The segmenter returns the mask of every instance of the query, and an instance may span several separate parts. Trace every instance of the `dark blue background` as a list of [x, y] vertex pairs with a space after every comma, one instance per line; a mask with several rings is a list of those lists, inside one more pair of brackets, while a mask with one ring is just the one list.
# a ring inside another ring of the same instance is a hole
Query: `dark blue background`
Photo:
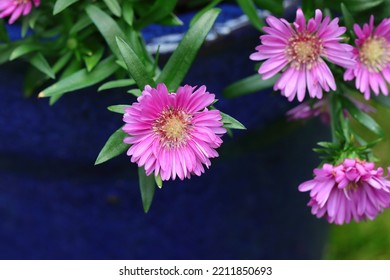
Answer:
[[[178, 181], [165, 183], [163, 189], [157, 191], [149, 214], [143, 214], [139, 193], [136, 168], [124, 154], [104, 165], [93, 167], [96, 156], [110, 134], [122, 125], [121, 116], [107, 111], [106, 107], [114, 104], [131, 103], [135, 100], [123, 92], [97, 93], [95, 88], [66, 95], [51, 108], [46, 99], [24, 98], [21, 91], [25, 65], [21, 63], [3, 65], [0, 69], [0, 257], [6, 259], [293, 259], [320, 258], [326, 235], [326, 224], [312, 217], [307, 206], [308, 195], [297, 192], [299, 182], [310, 179], [312, 170], [318, 163], [317, 157], [311, 150], [315, 143], [327, 137], [327, 129], [315, 123], [304, 127], [284, 122], [284, 113], [291, 105], [283, 98], [268, 91], [232, 100], [225, 100], [221, 95], [222, 89], [231, 82], [254, 73], [254, 64], [247, 58], [258, 43], [258, 32], [251, 28], [246, 28], [233, 35], [205, 45], [185, 81], [192, 85], [205, 84], [220, 100], [218, 108], [242, 121], [249, 129], [244, 132], [236, 132], [234, 138], [224, 137], [225, 143], [219, 151], [222, 156], [213, 160], [211, 168], [203, 176], [182, 182]], [[237, 7], [225, 6], [219, 21], [242, 13]], [[189, 15], [182, 19], [188, 23]]]

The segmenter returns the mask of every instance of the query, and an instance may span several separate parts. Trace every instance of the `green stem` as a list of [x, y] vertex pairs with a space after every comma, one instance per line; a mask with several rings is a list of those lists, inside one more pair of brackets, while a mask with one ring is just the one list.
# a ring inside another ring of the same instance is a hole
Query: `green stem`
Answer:
[[339, 140], [336, 133], [338, 124], [337, 122], [339, 111], [339, 104], [336, 93], [332, 93], [330, 94], [329, 95], [329, 102], [330, 122], [331, 128], [332, 142], [335, 143], [339, 143]]

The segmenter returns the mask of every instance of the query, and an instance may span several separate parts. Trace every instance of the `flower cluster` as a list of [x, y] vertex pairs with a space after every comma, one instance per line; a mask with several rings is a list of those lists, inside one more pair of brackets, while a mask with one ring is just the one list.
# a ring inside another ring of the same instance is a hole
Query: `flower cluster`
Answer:
[[[303, 102], [286, 113], [289, 120], [307, 119], [319, 116], [325, 124], [331, 124], [333, 138], [331, 143], [325, 142], [319, 143], [322, 148], [316, 150], [326, 155], [322, 167], [314, 169], [314, 178], [298, 186], [300, 191], [310, 191], [311, 200], [308, 204], [312, 209], [312, 213], [318, 217], [326, 217], [330, 223], [340, 224], [349, 223], [352, 219], [357, 222], [368, 219], [373, 219], [386, 208], [390, 207], [390, 182], [384, 177], [382, 168], [375, 169], [374, 163], [370, 161], [373, 145], [361, 140], [363, 138], [351, 129], [348, 120], [351, 116], [378, 136], [377, 143], [382, 139], [382, 130], [367, 113], [375, 112], [375, 108], [356, 99], [352, 94], [355, 89], [361, 92], [366, 100], [371, 99], [371, 91], [377, 96], [381, 93], [387, 97], [390, 80], [390, 19], [385, 18], [375, 28], [373, 15], [362, 28], [357, 24], [353, 25], [356, 38], [354, 46], [350, 45], [345, 35], [347, 28], [339, 25], [339, 18], [323, 17], [322, 12], [317, 9], [314, 17], [306, 22], [302, 9], [297, 9], [296, 18], [291, 26], [286, 20], [270, 16], [266, 20], [268, 26], [263, 28], [265, 35], [260, 36], [261, 44], [256, 47], [256, 52], [250, 55], [250, 59], [257, 61], [266, 60], [259, 68], [258, 72], [265, 81], [281, 72], [274, 85], [274, 90], [280, 90], [282, 95], [293, 101], [296, 97], [299, 102], [303, 101], [307, 91], [310, 98], [317, 98]], [[347, 81], [355, 81], [354, 85], [337, 83], [342, 80]], [[342, 76], [335, 78], [340, 73], [344, 72]], [[329, 92], [325, 97], [322, 91]], [[353, 155], [350, 159], [345, 153]], [[342, 66], [341, 70], [334, 66]]]
[[329, 15], [323, 19], [321, 10], [316, 10], [315, 17], [306, 22], [302, 10], [298, 9], [293, 27], [285, 20], [269, 16], [266, 20], [269, 26], [264, 27], [265, 35], [260, 36], [261, 44], [255, 48], [258, 50], [249, 57], [253, 60], [266, 60], [258, 70], [263, 79], [269, 79], [279, 72], [283, 72], [274, 85], [274, 90], [281, 90], [281, 94], [291, 101], [296, 97], [299, 101], [303, 101], [307, 90], [311, 98], [321, 99], [323, 95], [323, 90], [327, 92], [331, 90], [335, 91], [337, 87], [333, 74], [324, 60], [328, 61], [336, 65], [346, 68], [344, 79], [349, 80], [356, 79], [356, 86], [364, 95], [369, 100], [371, 89], [377, 96], [381, 91], [384, 95], [388, 95], [388, 86], [385, 82], [390, 83], [390, 19], [384, 19], [375, 29], [373, 16], [371, 16], [370, 23], [364, 25], [363, 30], [355, 23], [354, 28], [357, 38], [355, 42], [356, 47], [339, 42], [343, 40], [342, 35], [346, 32], [346, 28], [338, 25], [340, 19], [336, 18], [331, 21]]
[[[124, 88], [137, 97], [137, 101], [130, 105], [112, 105], [109, 110], [123, 114], [124, 125], [111, 136], [99, 154], [96, 165], [127, 151], [130, 161], [138, 165], [141, 193], [148, 198], [143, 200], [145, 212], [149, 209], [156, 183], [160, 188], [163, 181], [189, 178], [193, 175], [200, 176], [211, 164], [211, 159], [219, 156], [217, 150], [222, 144], [222, 136], [230, 129], [246, 129], [241, 123], [215, 108], [215, 95], [208, 92], [205, 87], [180, 86], [195, 57], [221, 11], [212, 7], [220, 1], [204, 2], [204, 9], [197, 14], [165, 67], [159, 69], [158, 56], [150, 53], [142, 37], [143, 28], [151, 24], [181, 25], [180, 21], [174, 16], [176, 1], [161, 9], [166, 3], [160, 1], [87, 1], [24, 0], [1, 0], [0, 5], [0, 19], [5, 19], [10, 24], [20, 21], [23, 30], [19, 42], [11, 41], [5, 31], [0, 33], [2, 57], [0, 63], [24, 57], [31, 65], [24, 87], [29, 94], [52, 79], [54, 83], [41, 91], [37, 97], [49, 97], [51, 103], [56, 102], [63, 94], [94, 85], [113, 76], [122, 78], [129, 74], [127, 79], [106, 82], [100, 89]], [[376, 26], [374, 16], [362, 25], [356, 23], [346, 6], [342, 6], [342, 18], [332, 18], [330, 9], [326, 15], [319, 9], [297, 9], [294, 23], [274, 16], [268, 16], [256, 51], [249, 56], [252, 61], [263, 61], [258, 70], [261, 78], [256, 81], [256, 86], [233, 87], [236, 91], [267, 87], [261, 81], [274, 78], [273, 88], [291, 101], [298, 100], [301, 104], [287, 112], [289, 120], [306, 119], [319, 116], [331, 129], [333, 141], [318, 143], [322, 148], [315, 150], [323, 155], [324, 162], [314, 170], [314, 178], [300, 185], [299, 191], [310, 191], [312, 213], [318, 217], [326, 217], [329, 222], [339, 224], [375, 218], [384, 209], [390, 207], [390, 184], [382, 169], [374, 166], [373, 146], [383, 138], [382, 128], [368, 115], [376, 110], [364, 101], [381, 98], [389, 93], [390, 75], [390, 19], [384, 18]], [[369, 141], [350, 127], [351, 117], [375, 134], [377, 138]], [[252, 23], [260, 28], [256, 7], [237, 1]], [[267, 3], [266, 7], [280, 13], [283, 5]], [[0, 30], [7, 30], [4, 21], [0, 20]], [[303, 11], [315, 15], [307, 20]], [[363, 94], [364, 99], [356, 96], [355, 92]]]
[[[194, 175], [199, 176], [211, 165], [211, 159], [219, 156], [217, 150], [222, 144], [222, 136], [230, 129], [245, 129], [244, 125], [230, 116], [216, 109], [217, 98], [206, 90], [206, 86], [194, 87], [188, 85], [180, 86], [191, 66], [199, 50], [218, 17], [220, 9], [203, 2], [205, 10], [199, 11], [183, 36], [182, 41], [172, 53], [172, 59], [160, 68], [159, 50], [155, 53], [147, 46], [144, 29], [153, 24], [177, 26], [182, 24], [180, 19], [173, 13], [190, 5], [183, 3], [178, 10], [176, 1], [127, 1], [123, 0], [97, 1], [19, 0], [0, 0], [0, 45], [1, 53], [0, 64], [21, 58], [28, 63], [23, 89], [26, 96], [35, 95], [40, 98], [50, 98], [50, 104], [55, 103], [66, 93], [94, 86], [104, 81], [99, 90], [108, 90], [120, 88], [138, 98], [132, 105], [124, 104], [109, 106], [109, 110], [122, 114], [124, 125], [116, 130], [108, 139], [97, 157], [95, 164], [100, 164], [126, 152], [132, 162], [138, 165], [139, 180], [144, 210], [148, 212], [156, 186], [161, 188], [164, 181], [189, 178]], [[13, 30], [22, 31], [14, 36]]]

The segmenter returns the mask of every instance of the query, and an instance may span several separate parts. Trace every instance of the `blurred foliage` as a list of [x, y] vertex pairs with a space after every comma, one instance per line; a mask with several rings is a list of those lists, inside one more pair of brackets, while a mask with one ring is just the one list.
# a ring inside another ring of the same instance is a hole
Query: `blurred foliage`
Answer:
[[386, 210], [384, 214], [378, 216], [375, 221], [361, 222], [359, 224], [353, 223], [341, 227], [339, 226], [332, 225], [330, 232], [329, 242], [325, 252], [324, 258], [327, 259], [390, 259], [390, 211]]

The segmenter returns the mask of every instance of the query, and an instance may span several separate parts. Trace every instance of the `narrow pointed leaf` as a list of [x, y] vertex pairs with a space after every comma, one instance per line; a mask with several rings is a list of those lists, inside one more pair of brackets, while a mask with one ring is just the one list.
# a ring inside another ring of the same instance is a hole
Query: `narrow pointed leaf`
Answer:
[[86, 12], [100, 32], [104, 38], [113, 53], [119, 58], [121, 57], [117, 44], [115, 39], [116, 37], [125, 38], [125, 34], [116, 22], [106, 13], [96, 6], [92, 5], [88, 5], [86, 8]]
[[139, 167], [141, 168], [138, 168], [139, 180], [142, 202], [145, 214], [149, 211], [149, 210], [152, 203], [155, 190], [155, 179], [153, 174], [147, 176], [143, 167]]
[[126, 144], [123, 142], [124, 138], [128, 135], [121, 129], [123, 128], [120, 128], [112, 134], [107, 141], [100, 152], [95, 162], [95, 165], [97, 165], [105, 162], [125, 152], [130, 146], [129, 144]]
[[264, 26], [264, 20], [258, 16], [255, 4], [254, 4], [253, 0], [237, 0], [237, 2], [244, 13], [247, 15], [249, 20], [254, 27], [259, 30]]
[[185, 34], [183, 38], [163, 69], [157, 80], [158, 83], [163, 82], [165, 83], [170, 91], [175, 91], [180, 85], [187, 73], [200, 48], [213, 25], [221, 9], [211, 9], [202, 15]]
[[169, 15], [168, 15], [164, 18], [159, 21], [158, 20], [158, 24], [170, 26], [179, 26], [183, 25], [183, 21], [179, 20], [181, 19], [177, 17], [177, 16], [172, 13]]
[[54, 6], [53, 13], [53, 15], [55, 15], [61, 12], [68, 7], [76, 2], [80, 1], [78, 0], [57, 0]]
[[348, 110], [349, 114], [357, 121], [364, 126], [377, 135], [381, 137], [385, 136], [384, 135], [384, 132], [374, 119], [373, 119], [367, 114], [358, 109], [349, 99], [345, 98], [342, 99], [343, 107], [344, 107]]
[[220, 112], [222, 116], [222, 122], [224, 123], [223, 127], [225, 128], [238, 129], [246, 129], [244, 125], [237, 120], [230, 116], [224, 113]]
[[65, 67], [65, 66], [70, 60], [72, 56], [72, 54], [71, 52], [67, 52], [67, 53], [63, 55], [59, 58], [57, 62], [56, 61], [52, 68], [54, 72], [55, 73], [59, 72], [59, 71]]
[[0, 64], [2, 64], [9, 60], [12, 53], [14, 49], [14, 46], [10, 44], [3, 44], [5, 45], [0, 44]]
[[163, 183], [160, 175], [156, 176], [155, 177], [155, 182], [158, 188], [159, 187], [161, 189], [163, 185]]
[[110, 81], [106, 83], [99, 87], [98, 91], [101, 91], [116, 88], [128, 87], [134, 85], [135, 83], [136, 82], [132, 79], [122, 79], [120, 80]]
[[141, 90], [137, 89], [133, 89], [128, 91], [127, 92], [135, 96], [136, 97], [138, 97], [142, 95], [142, 94]]
[[148, 12], [139, 19], [135, 24], [135, 29], [139, 30], [148, 25], [152, 23], [158, 22], [160, 20], [171, 14], [176, 6], [178, 0], [156, 0], [155, 2]]
[[15, 48], [12, 52], [9, 59], [12, 61], [13, 60], [22, 56], [36, 51], [41, 49], [43, 45], [31, 43], [25, 43]]
[[376, 102], [380, 104], [385, 107], [390, 108], [390, 96], [379, 95], [377, 96], [373, 96], [372, 100], [373, 99]]
[[9, 42], [9, 38], [8, 33], [5, 27], [5, 24], [3, 19], [0, 19], [0, 42]]
[[24, 38], [25, 38], [27, 33], [29, 29], [29, 22], [28, 18], [23, 18], [22, 20], [21, 33], [21, 37]]
[[384, 2], [384, 0], [373, 0], [369, 1], [365, 0], [349, 0], [343, 2], [347, 3], [349, 8], [351, 12], [362, 12], [373, 8], [378, 6]]
[[344, 23], [348, 30], [350, 30], [353, 34], [352, 29], [353, 31], [353, 26], [355, 22], [351, 14], [347, 8], [344, 3], [341, 3], [341, 9], [343, 16]]
[[30, 63], [40, 71], [48, 76], [53, 79], [55, 79], [55, 75], [52, 69], [45, 58], [44, 57], [41, 53], [37, 53], [30, 59]]
[[134, 18], [134, 12], [132, 4], [130, 1], [124, 1], [122, 5], [123, 5], [123, 18], [126, 23], [130, 26], [134, 25], [133, 24]]
[[29, 67], [24, 74], [23, 85], [23, 95], [26, 97], [31, 97], [34, 92], [35, 89], [43, 84], [47, 79], [47, 75], [38, 70], [34, 67]]
[[156, 85], [154, 81], [150, 76], [145, 67], [139, 58], [131, 47], [121, 38], [117, 38], [117, 43], [121, 54], [130, 74], [131, 78], [133, 78], [140, 89], [142, 89], [147, 85], [151, 85], [149, 86], [155, 87]]
[[[83, 69], [83, 67], [79, 61], [76, 59], [72, 59], [74, 60], [71, 60], [62, 72], [59, 81], [62, 80], [67, 77], [71, 75], [77, 73], [75, 72], [79, 71]], [[73, 54], [72, 55], [73, 57]]]
[[122, 12], [121, 7], [118, 2], [117, 0], [104, 0], [105, 3], [110, 10], [115, 16], [120, 17]]
[[119, 67], [115, 62], [114, 58], [112, 56], [102, 61], [93, 71], [89, 72], [85, 69], [80, 70], [70, 75], [47, 88], [42, 91], [39, 95], [39, 97], [57, 97], [61, 96], [65, 93], [88, 87], [94, 85], [99, 82], [107, 78], [113, 74]]
[[217, 5], [221, 2], [223, 1], [221, 0], [215, 0], [211, 2], [206, 6], [196, 13], [193, 17], [190, 22], [190, 27], [192, 27], [195, 22], [205, 13], [209, 10], [216, 6]]
[[84, 29], [90, 25], [92, 24], [92, 23], [91, 19], [87, 16], [86, 15], [82, 17], [73, 25], [69, 32], [70, 34], [74, 34]]
[[94, 51], [92, 55], [88, 56], [84, 56], [83, 58], [88, 71], [90, 72], [99, 62], [102, 57], [104, 52], [104, 48], [102, 47], [101, 47]]
[[253, 93], [273, 87], [275, 83], [279, 76], [277, 75], [267, 80], [262, 80], [260, 76], [261, 75], [256, 74], [254, 75], [253, 75], [238, 81], [226, 87], [223, 91], [223, 95], [227, 98], [233, 98]]
[[125, 108], [129, 107], [131, 105], [113, 105], [106, 108], [109, 110], [109, 111], [121, 114], [124, 114], [125, 112]]

